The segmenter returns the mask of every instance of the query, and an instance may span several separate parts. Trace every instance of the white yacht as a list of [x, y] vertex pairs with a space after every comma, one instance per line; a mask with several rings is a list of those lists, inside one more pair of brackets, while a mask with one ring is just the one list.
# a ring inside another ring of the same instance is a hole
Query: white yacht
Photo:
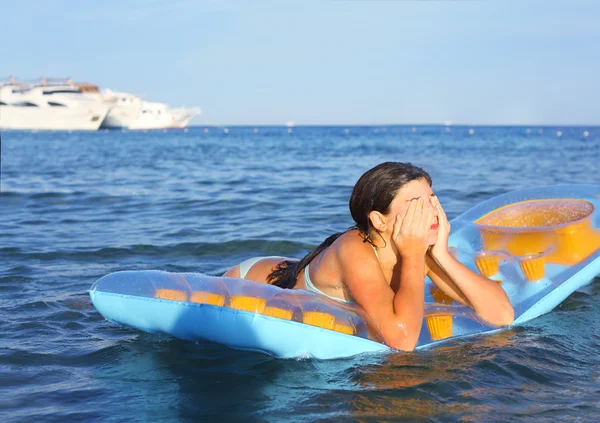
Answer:
[[107, 89], [103, 92], [105, 100], [112, 101], [112, 108], [100, 128], [129, 128], [130, 125], [139, 119], [142, 113], [142, 100], [138, 97], [132, 94], [120, 92], [115, 92], [109, 89]]
[[197, 108], [186, 108], [170, 109], [165, 103], [142, 101], [142, 112], [139, 119], [129, 125], [129, 129], [155, 129], [178, 128], [184, 128], [194, 116], [198, 115], [202, 112]]
[[9, 83], [0, 84], [0, 129], [63, 130], [96, 130], [100, 128], [146, 129], [185, 128], [193, 117], [201, 113], [199, 108], [183, 108], [171, 109], [164, 103], [143, 101], [135, 95], [108, 89], [101, 91], [97, 85], [88, 83], [73, 83], [69, 78], [57, 79], [49, 79], [41, 78], [37, 84], [18, 82], [12, 77]]
[[97, 85], [85, 83], [76, 83], [75, 86], [85, 95], [96, 99], [110, 105], [112, 108], [101, 125], [101, 128], [128, 128], [134, 122], [139, 119], [142, 113], [142, 100], [138, 97], [132, 94], [114, 91], [107, 89], [100, 91]]
[[78, 87], [83, 94], [96, 98], [109, 104], [113, 107], [102, 124], [101, 128], [146, 129], [184, 128], [194, 116], [201, 114], [200, 108], [180, 108], [172, 109], [163, 103], [143, 101], [139, 97], [129, 93], [117, 92], [108, 89], [100, 91], [95, 84], [73, 84]]
[[77, 87], [66, 85], [48, 85], [44, 79], [39, 85], [18, 83], [13, 79], [8, 83], [0, 85], [0, 128], [5, 129], [36, 130], [97, 130], [100, 126], [111, 109], [110, 105], [84, 95]]
[[189, 123], [192, 118], [201, 114], [201, 108], [176, 108], [174, 109], [170, 109], [170, 111], [175, 118], [172, 128], [185, 128]]

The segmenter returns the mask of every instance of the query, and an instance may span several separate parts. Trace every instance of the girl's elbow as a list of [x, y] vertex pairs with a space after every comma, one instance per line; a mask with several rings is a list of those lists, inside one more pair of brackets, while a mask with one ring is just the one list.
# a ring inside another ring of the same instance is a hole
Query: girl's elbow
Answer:
[[503, 327], [504, 326], [508, 326], [512, 324], [514, 322], [515, 314], [513, 306], [512, 306], [509, 301], [508, 303], [503, 309], [501, 318]]
[[393, 342], [388, 342], [387, 345], [393, 349], [405, 352], [411, 352], [415, 350], [417, 344], [416, 340], [415, 342], [397, 342], [399, 343]]
[[507, 326], [511, 325], [514, 321], [515, 314], [514, 309], [508, 300], [507, 303], [501, 307], [501, 308], [490, 322], [491, 323], [497, 326]]
[[508, 297], [504, 291], [502, 291], [504, 297], [499, 301], [499, 305], [496, 318], [497, 322], [493, 322], [500, 326], [507, 326], [511, 325], [514, 321], [515, 315], [514, 309]]
[[417, 345], [418, 341], [418, 336], [391, 336], [393, 337], [384, 338], [385, 343], [390, 347], [396, 350], [406, 352], [410, 352], [414, 351]]
[[417, 345], [421, 331], [422, 325], [422, 318], [420, 319], [415, 316], [411, 316], [408, 318], [405, 316], [395, 316], [386, 321], [382, 328], [381, 333], [384, 343], [391, 348], [401, 351], [408, 352], [414, 351]]
[[412, 352], [414, 351], [416, 347], [416, 343], [415, 343], [411, 345], [407, 345], [399, 346], [398, 348], [394, 348], [396, 349], [403, 352]]

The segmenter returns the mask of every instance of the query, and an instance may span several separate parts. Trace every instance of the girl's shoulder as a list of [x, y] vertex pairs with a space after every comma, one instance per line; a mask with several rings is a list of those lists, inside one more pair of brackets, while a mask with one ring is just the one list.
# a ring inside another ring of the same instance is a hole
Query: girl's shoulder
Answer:
[[343, 234], [336, 242], [335, 249], [340, 256], [352, 259], [366, 255], [373, 255], [373, 248], [372, 246], [357, 229], [352, 229]]
[[342, 234], [336, 241], [335, 244], [338, 244], [340, 246], [355, 246], [362, 243], [364, 239], [360, 233], [359, 229], [350, 229]]

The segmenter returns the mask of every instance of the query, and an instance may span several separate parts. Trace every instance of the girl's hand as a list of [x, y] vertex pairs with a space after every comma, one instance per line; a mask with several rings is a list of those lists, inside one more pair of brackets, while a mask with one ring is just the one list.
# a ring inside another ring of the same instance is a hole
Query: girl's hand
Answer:
[[444, 211], [437, 197], [432, 197], [432, 202], [438, 213], [438, 237], [436, 243], [432, 246], [431, 250], [431, 254], [434, 258], [439, 257], [444, 254], [448, 254], [448, 240], [450, 233], [450, 224]]
[[419, 256], [424, 257], [429, 246], [428, 241], [430, 229], [434, 219], [434, 212], [431, 206], [425, 203], [423, 199], [412, 199], [404, 218], [397, 215], [394, 223], [393, 230], [392, 239], [402, 257], [415, 256]]

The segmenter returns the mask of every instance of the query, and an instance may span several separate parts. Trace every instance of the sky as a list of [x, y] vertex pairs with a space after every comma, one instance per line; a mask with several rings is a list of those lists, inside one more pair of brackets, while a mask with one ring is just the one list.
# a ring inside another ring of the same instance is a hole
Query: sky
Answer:
[[0, 79], [12, 75], [22, 79], [44, 77], [70, 77], [75, 81], [97, 83], [100, 87], [137, 94], [147, 100], [164, 102], [172, 106], [198, 106], [203, 112], [192, 124], [243, 125], [280, 125], [291, 120], [297, 124], [437, 124], [445, 122], [479, 125], [600, 125], [600, 1], [467, 0], [443, 1], [419, 0], [274, 0], [270, 1], [188, 0], [107, 0], [97, 1], [59, 0], [0, 0]]

